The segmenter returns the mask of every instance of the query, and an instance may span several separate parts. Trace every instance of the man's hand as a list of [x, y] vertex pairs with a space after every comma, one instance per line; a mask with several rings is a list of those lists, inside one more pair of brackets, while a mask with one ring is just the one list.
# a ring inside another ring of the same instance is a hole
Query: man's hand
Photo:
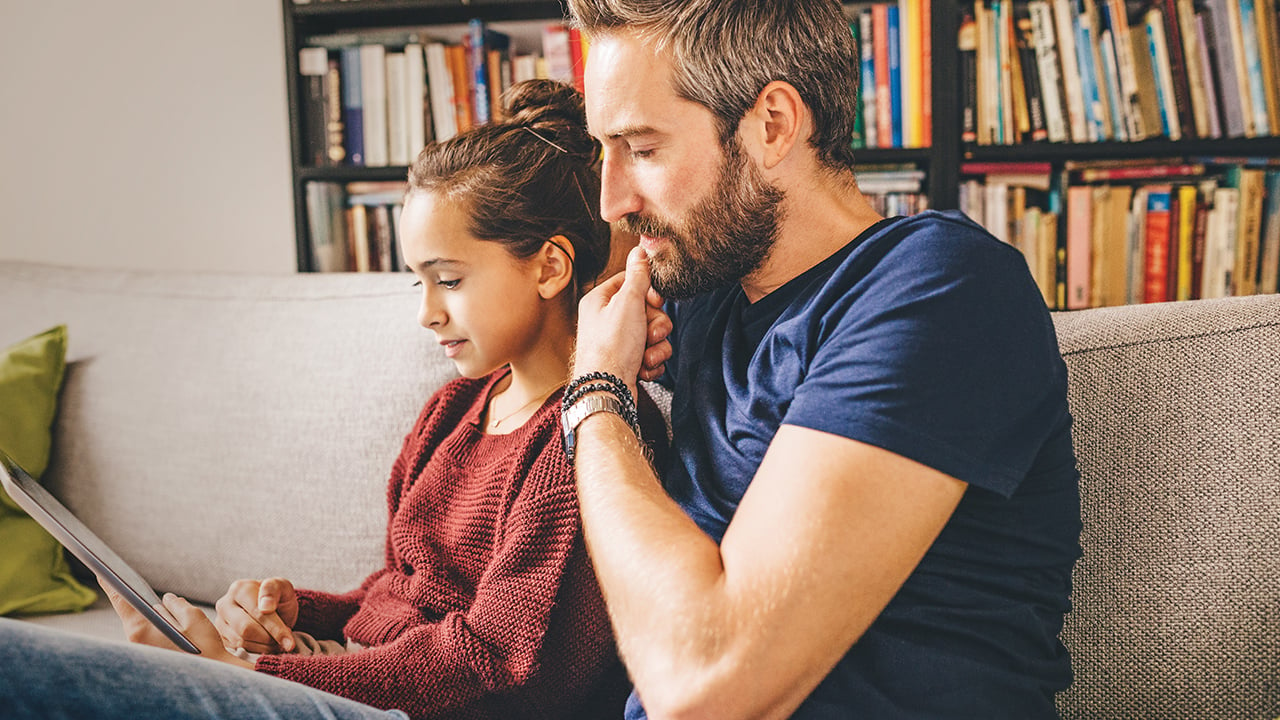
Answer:
[[266, 580], [238, 580], [232, 583], [226, 594], [217, 601], [217, 629], [226, 645], [259, 654], [290, 652], [297, 648], [292, 629], [298, 618], [299, 607], [294, 587], [288, 579], [271, 578]]
[[[200, 650], [203, 657], [250, 669], [254, 667], [253, 663], [242, 659], [227, 651], [218, 630], [203, 612], [184, 599], [168, 592], [163, 599], [163, 608], [172, 616], [182, 633]], [[126, 636], [130, 642], [177, 651], [176, 645], [116, 591], [100, 580], [99, 582], [117, 614], [121, 618]]]
[[602, 283], [585, 296], [579, 305], [578, 334], [574, 374], [579, 375], [595, 371], [605, 371], [615, 374], [629, 384], [636, 378], [651, 380], [662, 374], [666, 360], [671, 356], [671, 347], [666, 338], [671, 330], [671, 321], [662, 310], [662, 297], [650, 287], [648, 256], [642, 248], [636, 247], [629, 253], [625, 271]]

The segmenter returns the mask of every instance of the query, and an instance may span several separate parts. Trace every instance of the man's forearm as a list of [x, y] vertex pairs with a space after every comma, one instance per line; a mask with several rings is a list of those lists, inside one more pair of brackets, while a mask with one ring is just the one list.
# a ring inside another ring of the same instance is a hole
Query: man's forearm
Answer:
[[716, 610], [723, 586], [723, 570], [718, 547], [664, 491], [633, 432], [619, 416], [601, 412], [585, 420], [579, 427], [580, 438], [576, 455], [577, 480], [587, 546], [600, 581], [622, 655], [639, 687], [663, 687], [668, 679], [654, 676], [673, 667], [696, 667], [711, 659], [719, 642], [715, 621], [724, 615]]

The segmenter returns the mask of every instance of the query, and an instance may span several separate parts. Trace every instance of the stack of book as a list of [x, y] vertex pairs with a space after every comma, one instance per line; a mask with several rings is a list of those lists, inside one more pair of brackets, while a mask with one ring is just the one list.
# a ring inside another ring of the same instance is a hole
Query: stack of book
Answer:
[[866, 196], [878, 213], [886, 217], [915, 214], [929, 208], [928, 196], [923, 187], [926, 176], [925, 171], [912, 164], [860, 164], [855, 170], [859, 190]]
[[501, 94], [515, 82], [537, 78], [549, 78], [581, 86], [587, 43], [577, 31], [558, 23], [545, 26], [541, 33], [541, 46], [536, 52], [516, 50], [509, 35], [487, 27], [481, 20], [472, 20], [461, 37], [451, 41], [431, 38], [426, 30], [379, 30], [311, 36], [299, 51], [305, 164], [316, 167], [347, 166], [408, 166], [428, 140], [443, 140], [501, 115]]
[[1000, 238], [1022, 250], [1050, 308], [1069, 309], [1280, 292], [1280, 163], [1274, 160], [1207, 158], [1184, 162], [1128, 161], [1069, 163], [1058, 173], [1041, 163], [987, 163], [962, 165], [961, 209]]
[[931, 0], [902, 0], [892, 3], [876, 3], [858, 10], [850, 26], [859, 47], [860, 59], [859, 101], [861, 109], [854, 137], [854, 148], [917, 148], [930, 146], [932, 141]]
[[306, 184], [306, 201], [311, 244], [311, 268], [323, 272], [343, 272], [400, 271], [405, 269], [399, 251], [399, 222], [406, 186], [405, 182], [363, 182], [341, 183], [312, 181]]
[[1280, 27], [1275, 0], [1144, 0], [1137, 5], [1121, 0], [977, 0], [965, 12], [958, 37], [962, 100], [962, 140], [986, 146], [1040, 141], [1063, 142], [1139, 141], [1160, 136], [1173, 140], [1185, 138], [1257, 137], [1280, 134]]

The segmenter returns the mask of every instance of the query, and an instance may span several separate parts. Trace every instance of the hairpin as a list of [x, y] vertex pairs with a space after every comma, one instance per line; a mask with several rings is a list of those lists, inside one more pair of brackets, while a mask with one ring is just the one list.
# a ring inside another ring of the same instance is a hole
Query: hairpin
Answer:
[[525, 130], [562, 153], [568, 154], [568, 150], [553, 142], [528, 126], [520, 126]]

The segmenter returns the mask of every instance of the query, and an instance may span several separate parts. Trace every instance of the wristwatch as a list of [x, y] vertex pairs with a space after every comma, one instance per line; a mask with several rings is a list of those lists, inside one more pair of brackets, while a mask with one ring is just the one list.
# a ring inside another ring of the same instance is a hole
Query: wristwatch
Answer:
[[576, 441], [576, 430], [583, 420], [592, 415], [599, 412], [611, 412], [625, 419], [626, 416], [621, 402], [611, 394], [605, 393], [598, 393], [583, 397], [563, 412], [562, 418], [564, 445], [566, 455], [571, 464], [574, 460]]

